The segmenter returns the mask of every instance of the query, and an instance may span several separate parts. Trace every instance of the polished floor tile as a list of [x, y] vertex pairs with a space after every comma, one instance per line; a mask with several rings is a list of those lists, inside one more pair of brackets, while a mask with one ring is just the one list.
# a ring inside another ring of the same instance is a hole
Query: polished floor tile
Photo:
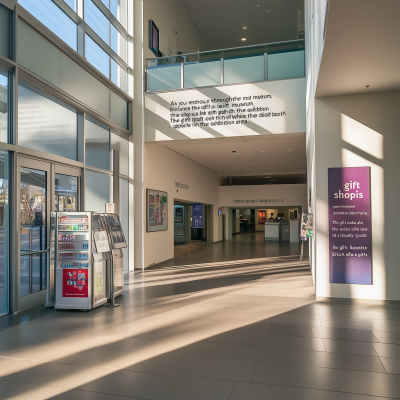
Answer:
[[[375, 400], [379, 398], [400, 398], [400, 318], [400, 307], [339, 302], [316, 302], [315, 295], [307, 259], [300, 263], [295, 249], [288, 246], [272, 247], [255, 236], [238, 237], [227, 247], [221, 244], [193, 247], [175, 258], [174, 264], [141, 273], [130, 273], [125, 276], [126, 292], [117, 300], [122, 306], [116, 309], [101, 307], [87, 313], [35, 309], [16, 318], [9, 316], [0, 322], [0, 399], [121, 400], [125, 398], [140, 400], [220, 400], [296, 399], [319, 400]], [[241, 260], [230, 260], [230, 253], [242, 251]], [[255, 251], [251, 251], [250, 240], [256, 240]], [[263, 259], [266, 253], [275, 257]]]
[[241, 400], [245, 399], [258, 400], [310, 400], [383, 400], [388, 398], [361, 395], [348, 393], [344, 393], [339, 391], [333, 391], [309, 389], [298, 387], [289, 387], [273, 385], [253, 383], [244, 383], [240, 382], [235, 384], [230, 400]]

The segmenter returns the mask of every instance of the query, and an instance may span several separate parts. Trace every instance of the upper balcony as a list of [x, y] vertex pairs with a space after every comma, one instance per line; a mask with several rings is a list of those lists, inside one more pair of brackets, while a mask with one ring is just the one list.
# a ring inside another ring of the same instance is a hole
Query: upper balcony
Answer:
[[305, 59], [304, 54], [305, 40], [298, 40], [219, 50], [148, 59], [146, 61], [146, 92], [164, 91], [232, 84], [300, 78], [305, 76]]

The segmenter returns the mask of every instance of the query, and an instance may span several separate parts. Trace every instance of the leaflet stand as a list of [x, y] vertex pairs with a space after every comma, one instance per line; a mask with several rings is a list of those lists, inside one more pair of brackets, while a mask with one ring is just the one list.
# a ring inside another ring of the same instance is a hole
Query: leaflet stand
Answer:
[[[110, 304], [107, 305], [107, 307], [117, 307], [122, 304], [115, 304], [115, 295], [116, 297], [115, 288], [115, 278], [116, 272], [120, 273], [122, 267], [122, 288], [121, 293], [123, 290], [123, 254], [121, 249], [127, 247], [124, 235], [118, 214], [102, 214], [103, 218], [107, 227], [108, 236], [111, 247], [111, 254], [110, 277]], [[118, 271], [116, 271], [116, 266], [119, 265]]]

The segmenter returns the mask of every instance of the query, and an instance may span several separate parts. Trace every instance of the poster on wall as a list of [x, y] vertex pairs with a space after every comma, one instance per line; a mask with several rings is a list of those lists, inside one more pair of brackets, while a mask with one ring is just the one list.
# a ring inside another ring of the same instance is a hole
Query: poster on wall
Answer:
[[313, 214], [311, 213], [302, 213], [301, 227], [300, 234], [300, 239], [303, 240], [307, 240], [307, 238], [312, 238], [313, 236]]
[[63, 269], [63, 297], [88, 298], [88, 270], [70, 269]]
[[151, 189], [146, 189], [146, 208], [147, 212], [146, 221], [146, 232], [164, 231], [168, 229], [168, 223], [167, 219], [168, 209], [168, 197], [167, 192], [160, 191]]
[[183, 223], [183, 210], [184, 210], [182, 206], [175, 206], [175, 211], [174, 222], [177, 223]]
[[203, 228], [203, 203], [194, 203], [192, 206], [192, 228]]
[[265, 224], [266, 220], [266, 211], [264, 210], [259, 210], [258, 213], [258, 224]]
[[349, 167], [345, 168], [328, 168], [328, 188], [329, 228], [329, 249], [330, 283], [365, 284], [372, 284], [372, 251], [371, 218], [370, 173], [370, 167]]

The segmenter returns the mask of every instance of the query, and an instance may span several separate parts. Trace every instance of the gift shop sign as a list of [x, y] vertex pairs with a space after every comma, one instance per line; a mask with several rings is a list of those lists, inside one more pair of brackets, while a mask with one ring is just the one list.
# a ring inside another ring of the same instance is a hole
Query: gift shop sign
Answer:
[[352, 167], [348, 168], [328, 168], [329, 220], [330, 283], [365, 284], [372, 284], [372, 255], [371, 216], [370, 173], [370, 167]]

